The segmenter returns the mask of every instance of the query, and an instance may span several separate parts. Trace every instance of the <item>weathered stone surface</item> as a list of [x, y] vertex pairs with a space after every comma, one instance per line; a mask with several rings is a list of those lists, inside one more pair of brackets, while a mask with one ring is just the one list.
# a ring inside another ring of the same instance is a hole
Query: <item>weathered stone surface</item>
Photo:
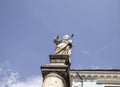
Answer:
[[70, 60], [69, 55], [49, 55], [50, 61], [50, 63], [62, 63], [68, 65], [70, 64]]
[[[64, 85], [67, 85], [69, 87], [70, 86], [69, 75], [70, 66], [69, 57], [68, 55], [49, 55], [50, 59], [50, 64], [42, 65], [41, 68], [42, 73], [44, 81], [43, 86], [41, 87], [67, 87], [62, 85], [63, 83], [62, 82], [64, 79]], [[59, 77], [61, 76], [62, 77], [62, 81], [61, 82], [61, 78], [58, 78], [54, 76], [52, 76], [47, 78], [45, 77], [52, 74], [50, 73], [55, 73], [59, 75]], [[59, 86], [55, 86], [55, 84], [59, 84]], [[56, 82], [58, 83], [55, 83]]]
[[43, 77], [47, 75], [49, 73], [53, 72], [57, 72], [63, 74], [67, 73], [68, 71], [68, 65], [64, 65], [60, 64], [62, 65], [52, 64], [48, 64], [50, 65], [42, 65], [41, 68]]
[[44, 78], [43, 82], [42, 87], [66, 87], [66, 84], [63, 78], [59, 75], [55, 73], [51, 73], [46, 76]]
[[[81, 81], [86, 80], [96, 81], [96, 83], [101, 84], [119, 84], [120, 86], [120, 70], [110, 69], [106, 70], [108, 69], [103, 70], [105, 69], [94, 69], [96, 70], [89, 69], [83, 70], [85, 69], [81, 70], [70, 70], [70, 74], [69, 72], [70, 76], [71, 83], [72, 85], [72, 80], [75, 80], [73, 79], [77, 80], [77, 79]], [[79, 78], [80, 77], [82, 78]]]

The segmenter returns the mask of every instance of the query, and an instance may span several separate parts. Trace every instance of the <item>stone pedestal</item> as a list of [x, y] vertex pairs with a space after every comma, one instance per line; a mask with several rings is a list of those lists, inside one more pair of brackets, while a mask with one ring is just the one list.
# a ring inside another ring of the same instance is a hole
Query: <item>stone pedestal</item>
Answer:
[[70, 59], [68, 55], [49, 55], [50, 61], [50, 63], [54, 63], [57, 64], [55, 63], [59, 64], [60, 63], [70, 66]]
[[[50, 64], [44, 65], [41, 66], [41, 69], [43, 77], [43, 83], [42, 87], [69, 87], [70, 86], [69, 75], [69, 68], [70, 70], [69, 66], [70, 68], [69, 56], [67, 55], [49, 55], [50, 60]], [[56, 86], [52, 85], [49, 84], [56, 84]]]

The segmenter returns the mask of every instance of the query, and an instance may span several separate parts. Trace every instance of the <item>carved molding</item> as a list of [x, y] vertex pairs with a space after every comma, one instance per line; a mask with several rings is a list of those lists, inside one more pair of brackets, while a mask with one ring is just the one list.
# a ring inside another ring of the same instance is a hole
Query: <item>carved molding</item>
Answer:
[[116, 84], [120, 84], [120, 70], [116, 71], [112, 70], [114, 71], [110, 70], [105, 71], [107, 70], [97, 70], [99, 71], [95, 70], [78, 70], [80, 71], [76, 70], [72, 70], [71, 72], [70, 70], [70, 79], [81, 79], [78, 77], [81, 77], [83, 81], [89, 80], [92, 81], [94, 80], [98, 82], [96, 83], [106, 83], [107, 84], [112, 82], [112, 83]]

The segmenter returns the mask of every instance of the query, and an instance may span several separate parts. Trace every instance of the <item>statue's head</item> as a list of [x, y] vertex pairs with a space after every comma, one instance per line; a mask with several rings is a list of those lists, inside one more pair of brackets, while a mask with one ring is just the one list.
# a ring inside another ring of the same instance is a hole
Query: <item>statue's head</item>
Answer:
[[65, 35], [64, 34], [63, 39], [67, 39], [65, 40], [69, 39], [69, 35]]

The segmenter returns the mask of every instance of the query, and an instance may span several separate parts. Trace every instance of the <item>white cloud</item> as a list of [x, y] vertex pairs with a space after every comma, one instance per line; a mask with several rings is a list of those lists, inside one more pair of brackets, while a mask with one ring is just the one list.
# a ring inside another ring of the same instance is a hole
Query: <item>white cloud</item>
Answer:
[[0, 64], [0, 87], [41, 87], [42, 81], [42, 77], [38, 76], [32, 76], [28, 78], [27, 77], [25, 81], [23, 81], [19, 80], [19, 72], [13, 72], [11, 68], [11, 72], [10, 70], [9, 72], [10, 69], [7, 68], [9, 67], [3, 64]]
[[[24, 82], [22, 81], [18, 81], [14, 82], [16, 80], [13, 79], [9, 79], [11, 80], [9, 81], [14, 83], [7, 84], [8, 86], [9, 87], [41, 87], [41, 84], [42, 80], [40, 76], [36, 76], [36, 77], [29, 78], [25, 81]], [[3, 87], [4, 87], [4, 86], [3, 85]]]

